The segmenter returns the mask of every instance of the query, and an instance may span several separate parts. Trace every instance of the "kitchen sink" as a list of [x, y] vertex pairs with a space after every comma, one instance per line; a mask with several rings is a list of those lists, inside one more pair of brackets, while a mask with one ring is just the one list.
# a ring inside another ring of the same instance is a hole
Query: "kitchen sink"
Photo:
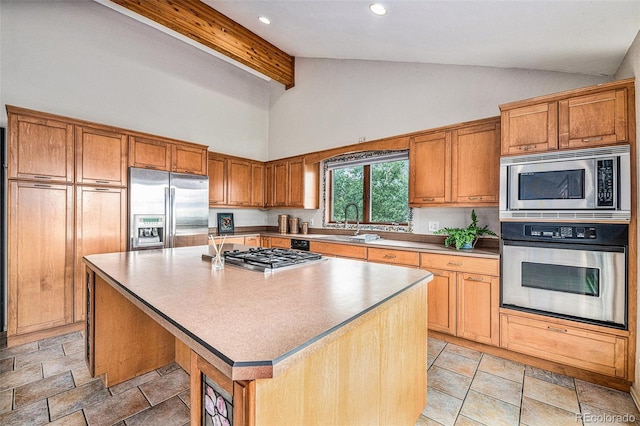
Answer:
[[327, 240], [349, 242], [359, 242], [364, 243], [380, 239], [379, 235], [375, 234], [361, 234], [359, 235], [329, 235], [318, 237], [318, 239]]

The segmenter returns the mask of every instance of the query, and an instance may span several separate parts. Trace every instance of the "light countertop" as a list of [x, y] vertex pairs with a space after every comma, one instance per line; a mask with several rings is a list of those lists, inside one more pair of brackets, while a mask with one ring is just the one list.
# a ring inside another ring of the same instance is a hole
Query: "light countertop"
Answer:
[[429, 271], [351, 260], [330, 258], [286, 269], [263, 273], [228, 265], [221, 271], [212, 271], [209, 263], [200, 256], [212, 249], [208, 246], [115, 253], [85, 256], [86, 263], [128, 299], [177, 336], [207, 360], [234, 380], [248, 380], [273, 376], [285, 368], [287, 363], [311, 350], [333, 335], [344, 331], [394, 296], [411, 287], [431, 280], [432, 276]]

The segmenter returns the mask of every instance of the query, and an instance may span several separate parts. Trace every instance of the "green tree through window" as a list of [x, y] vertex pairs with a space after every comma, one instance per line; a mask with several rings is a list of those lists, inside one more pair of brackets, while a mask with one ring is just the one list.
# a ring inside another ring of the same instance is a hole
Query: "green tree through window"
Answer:
[[[345, 221], [344, 208], [348, 203], [357, 203], [360, 223], [395, 224], [407, 224], [409, 212], [408, 199], [408, 159], [382, 161], [378, 158], [373, 158], [369, 164], [339, 167], [335, 166], [331, 168], [329, 177], [331, 188], [329, 200], [331, 209], [330, 220], [334, 222], [341, 222]], [[355, 221], [355, 210], [350, 208], [346, 218], [351, 222]]]

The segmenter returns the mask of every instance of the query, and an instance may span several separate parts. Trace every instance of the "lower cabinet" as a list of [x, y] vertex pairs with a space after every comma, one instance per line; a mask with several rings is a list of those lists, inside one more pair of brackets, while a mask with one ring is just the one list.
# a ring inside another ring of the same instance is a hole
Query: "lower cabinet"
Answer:
[[509, 350], [526, 354], [567, 365], [615, 377], [626, 378], [627, 364], [627, 352], [628, 340], [625, 336], [608, 333], [589, 328], [575, 327], [559, 320], [557, 322], [545, 317], [517, 312], [508, 314], [503, 311], [501, 315], [501, 346]]
[[480, 258], [422, 253], [420, 263], [422, 268], [431, 271], [434, 275], [434, 279], [428, 285], [428, 328], [432, 330], [442, 332], [489, 345], [498, 346], [500, 342], [499, 319], [499, 279], [498, 275], [499, 263], [498, 259], [484, 259]]
[[358, 245], [340, 244], [316, 241], [312, 240], [310, 243], [310, 251], [321, 254], [326, 256], [346, 258], [365, 260], [367, 259], [367, 248], [363, 246]]

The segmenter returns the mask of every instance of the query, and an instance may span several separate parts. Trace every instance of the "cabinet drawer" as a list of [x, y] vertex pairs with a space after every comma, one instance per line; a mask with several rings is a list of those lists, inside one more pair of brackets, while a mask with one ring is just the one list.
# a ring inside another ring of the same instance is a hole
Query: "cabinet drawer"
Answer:
[[377, 248], [368, 248], [368, 261], [372, 262], [385, 263], [418, 267], [419, 265], [419, 252], [396, 250]]
[[324, 242], [310, 241], [310, 251], [331, 256], [360, 259], [367, 260], [367, 248], [362, 246], [328, 243]]
[[261, 246], [260, 245], [260, 238], [257, 236], [250, 236], [252, 237], [246, 236], [248, 237], [244, 237], [244, 244], [248, 246], [257, 247]]
[[271, 239], [270, 243], [271, 247], [284, 248], [285, 248], [289, 249], [291, 246], [291, 242], [289, 238], [275, 237], [271, 237]]
[[427, 253], [421, 253], [421, 267], [427, 269], [441, 269], [453, 271], [462, 271], [497, 276], [499, 275], [499, 259], [494, 259], [482, 258], [467, 256], [459, 256], [443, 255]]
[[550, 322], [503, 313], [501, 317], [501, 346], [512, 351], [519, 352], [545, 359], [615, 377], [626, 378], [627, 350], [627, 338], [563, 325]]

